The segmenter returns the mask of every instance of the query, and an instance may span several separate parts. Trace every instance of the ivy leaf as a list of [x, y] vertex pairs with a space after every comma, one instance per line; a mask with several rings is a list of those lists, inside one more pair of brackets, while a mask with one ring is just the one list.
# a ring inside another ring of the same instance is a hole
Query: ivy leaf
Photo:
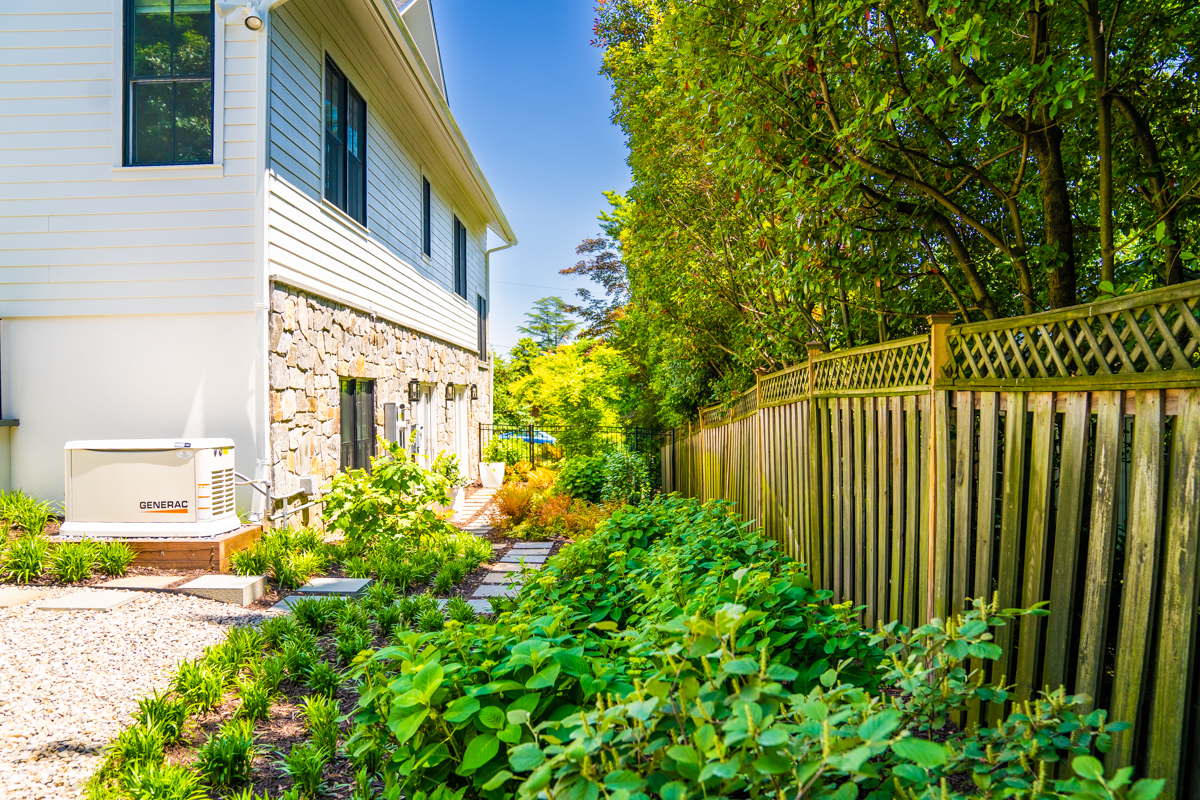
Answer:
[[943, 765], [947, 762], [947, 753], [945, 747], [938, 743], [916, 738], [906, 738], [894, 743], [891, 749], [899, 756], [926, 768], [931, 768]]
[[490, 761], [499, 752], [499, 742], [493, 734], [482, 734], [472, 739], [466, 749], [458, 774], [464, 775], [474, 771]]

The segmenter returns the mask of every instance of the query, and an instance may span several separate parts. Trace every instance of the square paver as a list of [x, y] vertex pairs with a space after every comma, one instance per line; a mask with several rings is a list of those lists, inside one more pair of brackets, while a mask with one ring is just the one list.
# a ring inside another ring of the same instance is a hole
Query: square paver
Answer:
[[314, 595], [332, 595], [355, 596], [361, 592], [371, 583], [371, 579], [318, 577], [311, 580], [306, 584], [296, 589], [296, 593]]
[[0, 608], [15, 606], [38, 599], [44, 596], [47, 592], [43, 590], [31, 589], [4, 588], [0, 590]]
[[283, 598], [269, 609], [271, 611], [286, 613], [292, 613], [292, 605], [293, 605], [302, 598], [299, 596], [292, 595]]
[[548, 557], [544, 555], [528, 555], [514, 554], [510, 553], [501, 559], [501, 563], [518, 563], [523, 562], [530, 565], [542, 565]]
[[77, 591], [44, 601], [37, 606], [38, 610], [55, 611], [92, 610], [104, 611], [113, 609], [136, 600], [138, 596], [133, 593], [109, 591]]
[[182, 593], [197, 596], [216, 601], [231, 603], [247, 607], [265, 593], [265, 581], [264, 576], [207, 575], [196, 579], [179, 587], [178, 591]]
[[487, 584], [510, 584], [520, 581], [520, 573], [516, 571], [492, 571], [485, 576], [482, 583]]
[[120, 578], [101, 583], [100, 588], [138, 590], [159, 591], [180, 580], [180, 576], [161, 576], [146, 575]]
[[514, 548], [509, 551], [507, 555], [514, 556], [547, 556], [551, 554], [551, 549], [547, 547], [545, 548], [522, 548], [520, 549]]
[[501, 597], [515, 597], [519, 592], [519, 588], [493, 584], [483, 584], [478, 586], [472, 596], [476, 598]]

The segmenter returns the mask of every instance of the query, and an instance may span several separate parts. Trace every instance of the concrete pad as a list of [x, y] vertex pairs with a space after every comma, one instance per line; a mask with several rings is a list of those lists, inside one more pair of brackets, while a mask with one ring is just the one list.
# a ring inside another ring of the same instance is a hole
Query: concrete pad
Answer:
[[109, 610], [137, 600], [137, 595], [132, 593], [108, 591], [77, 591], [42, 602], [36, 607], [40, 610], [55, 611], [88, 610]]
[[516, 597], [519, 592], [519, 588], [492, 584], [483, 584], [476, 589], [472, 596], [476, 598], [501, 597]]
[[98, 585], [102, 588], [157, 591], [165, 589], [169, 585], [180, 580], [180, 576], [156, 576], [146, 575], [144, 576], [133, 576], [111, 580]]
[[481, 583], [488, 584], [507, 584], [517, 582], [520, 576], [520, 572], [506, 572], [494, 571], [487, 574]]
[[548, 556], [542, 555], [523, 555], [510, 553], [501, 559], [501, 563], [518, 563], [522, 562], [528, 565], [540, 565], [544, 563]]
[[291, 613], [293, 604], [303, 598], [297, 596], [287, 596], [282, 599], [271, 607], [269, 610], [284, 613]]
[[202, 597], [216, 601], [231, 603], [246, 607], [265, 594], [265, 580], [263, 576], [206, 575], [189, 582], [178, 588], [180, 593]]
[[370, 579], [318, 577], [311, 580], [294, 591], [301, 594], [326, 596], [331, 595], [356, 596], [366, 588], [373, 581]]
[[0, 608], [15, 606], [38, 599], [44, 596], [47, 592], [43, 590], [31, 589], [4, 588], [0, 590]]

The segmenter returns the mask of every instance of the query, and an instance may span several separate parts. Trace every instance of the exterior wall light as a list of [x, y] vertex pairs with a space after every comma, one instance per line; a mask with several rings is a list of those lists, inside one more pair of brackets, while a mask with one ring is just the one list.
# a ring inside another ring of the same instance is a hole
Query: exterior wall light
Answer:
[[412, 379], [408, 384], [408, 395], [410, 403], [417, 403], [420, 399], [420, 382], [416, 379]]
[[470, 387], [470, 400], [475, 401], [479, 399], [478, 388], [476, 384], [472, 384]]
[[255, 12], [248, 12], [245, 21], [245, 26], [252, 31], [257, 31], [263, 28], [263, 21]]
[[455, 392], [455, 388], [453, 384], [447, 383], [446, 387], [445, 398], [448, 403], [454, 400]]

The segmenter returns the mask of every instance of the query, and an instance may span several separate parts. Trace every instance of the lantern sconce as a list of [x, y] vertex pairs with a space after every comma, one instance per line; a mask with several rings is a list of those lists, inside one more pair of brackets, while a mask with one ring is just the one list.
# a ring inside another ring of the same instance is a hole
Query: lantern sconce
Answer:
[[478, 388], [476, 384], [472, 384], [470, 387], [470, 398], [472, 401], [476, 401], [479, 399]]
[[445, 398], [448, 403], [453, 401], [455, 393], [455, 388], [453, 384], [447, 383], [446, 388]]
[[408, 395], [410, 403], [415, 403], [419, 402], [420, 396], [420, 382], [413, 378], [408, 384]]

